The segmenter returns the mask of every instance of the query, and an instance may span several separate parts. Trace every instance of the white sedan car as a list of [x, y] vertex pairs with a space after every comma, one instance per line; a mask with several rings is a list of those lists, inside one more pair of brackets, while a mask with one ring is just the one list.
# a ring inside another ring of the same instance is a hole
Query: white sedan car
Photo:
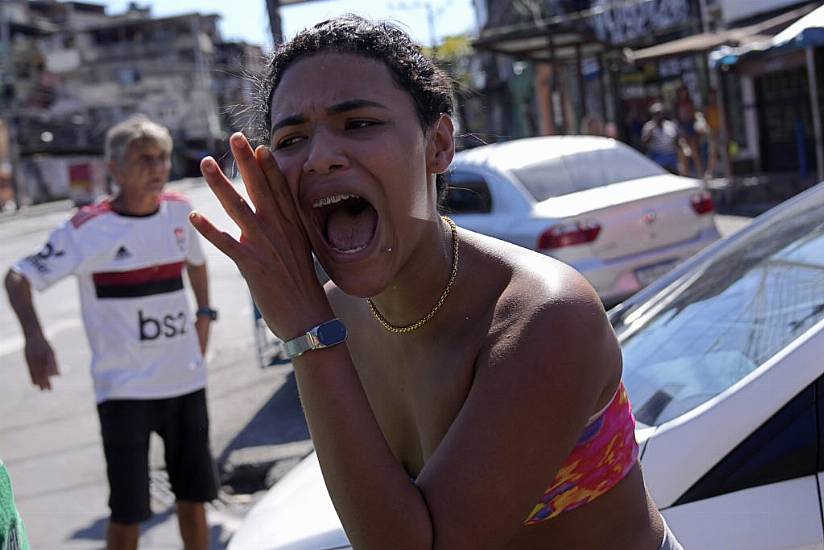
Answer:
[[[824, 453], [824, 237], [824, 183], [761, 216], [745, 228], [705, 250], [609, 312], [624, 353], [624, 378], [638, 422], [637, 437], [641, 445], [641, 460], [647, 485], [665, 518], [686, 549], [715, 550], [824, 549]], [[231, 550], [309, 550], [350, 548], [326, 490], [317, 460], [313, 454], [296, 467], [254, 507], [230, 544]]]
[[479, 147], [456, 154], [449, 176], [449, 186], [443, 210], [460, 226], [551, 255], [573, 266], [587, 278], [607, 304], [615, 304], [645, 286], [680, 262], [718, 239], [712, 199], [699, 180], [673, 175], [625, 144], [606, 138], [583, 136], [550, 136], [522, 139]]

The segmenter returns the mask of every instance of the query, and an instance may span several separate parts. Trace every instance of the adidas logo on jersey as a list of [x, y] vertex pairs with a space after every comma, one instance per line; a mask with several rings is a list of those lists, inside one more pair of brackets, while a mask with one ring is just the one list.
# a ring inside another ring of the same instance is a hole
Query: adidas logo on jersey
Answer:
[[131, 257], [133, 255], [125, 248], [126, 247], [121, 245], [116, 254], [115, 259], [120, 260], [126, 259]]

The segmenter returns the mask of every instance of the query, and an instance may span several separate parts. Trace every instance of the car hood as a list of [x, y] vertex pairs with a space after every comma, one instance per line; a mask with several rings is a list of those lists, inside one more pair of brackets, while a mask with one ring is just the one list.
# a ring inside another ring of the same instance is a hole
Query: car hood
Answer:
[[346, 548], [350, 546], [329, 496], [323, 479], [316, 454], [312, 453], [295, 467], [274, 486], [266, 494], [248, 513], [241, 526], [231, 539], [227, 550], [325, 550]]
[[[279, 482], [252, 508], [231, 540], [227, 550], [325, 550], [350, 548], [349, 543], [327, 491], [318, 462], [317, 455], [313, 452], [293, 469]], [[639, 443], [641, 456], [648, 440], [655, 431], [655, 427], [650, 427], [638, 422], [636, 429], [636, 438]]]

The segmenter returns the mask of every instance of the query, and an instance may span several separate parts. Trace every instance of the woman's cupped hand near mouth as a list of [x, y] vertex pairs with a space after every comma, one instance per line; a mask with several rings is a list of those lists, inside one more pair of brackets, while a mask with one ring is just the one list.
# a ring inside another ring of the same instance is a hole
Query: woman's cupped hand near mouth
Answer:
[[239, 240], [219, 228], [201, 214], [193, 212], [190, 217], [191, 223], [208, 241], [234, 261], [246, 280], [255, 301], [270, 329], [281, 339], [287, 340], [297, 337], [313, 327], [334, 317], [325, 293], [316, 276], [309, 241], [286, 182], [268, 147], [260, 146], [253, 150], [243, 133], [235, 133], [230, 139], [230, 146], [252, 205], [238, 193], [212, 157], [205, 157], [201, 163], [201, 170], [207, 183], [226, 212], [242, 231]]

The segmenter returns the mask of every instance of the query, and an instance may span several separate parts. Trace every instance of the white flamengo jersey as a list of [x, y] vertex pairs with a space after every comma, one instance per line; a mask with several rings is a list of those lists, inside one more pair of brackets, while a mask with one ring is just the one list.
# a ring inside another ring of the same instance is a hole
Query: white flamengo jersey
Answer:
[[158, 211], [148, 216], [129, 216], [115, 213], [108, 199], [81, 209], [69, 220], [54, 230], [40, 251], [17, 262], [12, 268], [28, 279], [35, 289], [44, 290], [67, 275], [75, 275], [78, 281], [83, 319], [92, 354], [91, 368], [97, 402], [113, 399], [148, 399], [174, 397], [206, 387], [206, 371], [182, 277], [186, 263], [202, 265], [205, 261], [197, 233], [188, 221], [191, 206], [183, 194], [163, 193]]

